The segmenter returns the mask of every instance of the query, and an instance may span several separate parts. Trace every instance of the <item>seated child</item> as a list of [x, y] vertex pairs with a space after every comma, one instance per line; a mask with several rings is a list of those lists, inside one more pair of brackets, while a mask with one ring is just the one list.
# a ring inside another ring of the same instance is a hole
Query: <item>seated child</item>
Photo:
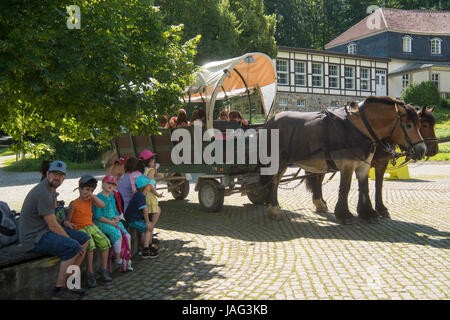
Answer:
[[93, 270], [93, 254], [96, 247], [100, 248], [101, 254], [101, 269], [97, 270], [103, 282], [113, 281], [107, 269], [108, 256], [111, 245], [108, 238], [93, 222], [93, 214], [92, 210], [93, 206], [101, 208], [105, 208], [105, 203], [96, 196], [93, 193], [97, 185], [97, 181], [92, 175], [83, 175], [79, 181], [79, 190], [80, 196], [75, 200], [70, 203], [67, 215], [67, 219], [75, 225], [76, 229], [84, 232], [91, 236], [88, 249], [86, 260], [88, 284], [90, 288], [96, 287], [96, 279]]
[[[158, 198], [163, 197], [163, 194], [158, 193], [156, 189], [156, 183], [155, 179], [157, 175], [157, 169], [155, 159], [156, 154], [153, 153], [149, 150], [143, 150], [140, 154], [140, 158], [145, 166], [144, 174], [150, 179], [150, 191], [146, 195], [146, 199], [147, 207], [149, 214], [149, 218], [155, 227], [161, 213], [161, 209], [158, 206]], [[152, 243], [159, 243], [159, 239], [153, 238]]]
[[[102, 181], [102, 192], [96, 195], [98, 198], [105, 203], [105, 208], [94, 208], [94, 222], [103, 233], [107, 235], [113, 244], [115, 261], [118, 268], [124, 264], [121, 256], [122, 244], [122, 230], [126, 237], [128, 242], [128, 248], [131, 248], [131, 237], [119, 219], [119, 212], [117, 211], [116, 202], [113, 193], [117, 185], [117, 180], [111, 175], [106, 175]], [[126, 263], [128, 271], [133, 271], [131, 264], [131, 258]]]
[[152, 243], [152, 235], [154, 224], [149, 220], [147, 204], [145, 195], [150, 191], [150, 179], [145, 175], [141, 175], [136, 180], [136, 186], [137, 190], [134, 194], [125, 212], [125, 219], [127, 220], [129, 227], [136, 229], [141, 235], [141, 244], [143, 248], [142, 257], [143, 259], [154, 258], [158, 256], [158, 247]]

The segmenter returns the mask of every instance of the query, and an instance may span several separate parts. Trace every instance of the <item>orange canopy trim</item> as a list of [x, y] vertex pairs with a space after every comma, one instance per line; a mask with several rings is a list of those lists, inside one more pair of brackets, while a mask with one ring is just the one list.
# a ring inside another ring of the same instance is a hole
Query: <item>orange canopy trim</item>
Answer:
[[269, 113], [275, 98], [276, 92], [276, 84], [277, 78], [273, 60], [264, 53], [248, 53], [242, 56], [225, 60], [212, 62], [202, 66], [200, 70], [196, 75], [196, 80], [194, 84], [186, 89], [184, 99], [185, 101], [206, 103], [207, 123], [207, 127], [210, 128], [212, 124], [212, 119], [215, 101], [228, 98], [234, 96], [247, 94], [247, 90], [251, 91], [260, 90], [260, 94], [263, 104], [264, 111], [266, 115]]

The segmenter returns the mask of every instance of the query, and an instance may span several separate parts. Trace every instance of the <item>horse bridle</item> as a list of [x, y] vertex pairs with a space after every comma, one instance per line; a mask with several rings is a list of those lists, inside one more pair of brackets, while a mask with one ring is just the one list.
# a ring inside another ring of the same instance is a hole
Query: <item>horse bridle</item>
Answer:
[[[361, 118], [365, 126], [369, 133], [375, 141], [377, 145], [381, 146], [385, 152], [391, 153], [394, 157], [402, 156], [404, 154], [398, 154], [395, 149], [380, 140], [375, 133], [371, 127], [364, 113], [364, 109], [363, 108], [364, 104], [359, 104], [358, 108]], [[406, 140], [409, 145], [408, 154], [410, 154], [413, 147], [418, 144], [424, 142], [424, 139], [413, 143], [407, 133], [405, 126], [401, 121], [401, 117], [407, 116], [407, 114], [402, 114], [399, 110], [398, 105], [399, 104], [395, 103], [395, 107], [397, 114], [397, 118], [395, 122], [394, 126], [390, 133], [388, 140], [390, 140], [399, 122], [403, 132]]]

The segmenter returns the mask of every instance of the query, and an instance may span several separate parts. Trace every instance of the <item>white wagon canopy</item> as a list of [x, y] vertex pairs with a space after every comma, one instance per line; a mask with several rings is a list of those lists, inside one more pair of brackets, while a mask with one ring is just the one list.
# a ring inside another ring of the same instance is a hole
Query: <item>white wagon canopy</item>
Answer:
[[256, 52], [254, 53], [248, 53], [236, 58], [212, 62], [202, 66], [200, 70], [196, 75], [196, 80], [194, 84], [186, 89], [184, 100], [187, 102], [204, 102], [206, 105], [206, 111], [207, 129], [212, 128], [213, 124], [213, 116], [215, 101], [220, 100], [227, 99], [234, 96], [243, 96], [258, 91], [264, 112], [266, 116], [269, 114], [275, 99], [277, 89], [276, 84], [277, 78], [273, 60], [265, 54]]

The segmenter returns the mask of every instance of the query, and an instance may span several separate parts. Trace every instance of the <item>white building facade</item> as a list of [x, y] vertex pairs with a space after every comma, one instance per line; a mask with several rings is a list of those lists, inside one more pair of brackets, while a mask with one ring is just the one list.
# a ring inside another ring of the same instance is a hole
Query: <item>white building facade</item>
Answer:
[[383, 96], [388, 95], [388, 66], [390, 59], [307, 49], [279, 46], [276, 64], [278, 83], [278, 92], [275, 106], [277, 110], [316, 111], [341, 107], [353, 101], [362, 101], [366, 96], [376, 95]]

